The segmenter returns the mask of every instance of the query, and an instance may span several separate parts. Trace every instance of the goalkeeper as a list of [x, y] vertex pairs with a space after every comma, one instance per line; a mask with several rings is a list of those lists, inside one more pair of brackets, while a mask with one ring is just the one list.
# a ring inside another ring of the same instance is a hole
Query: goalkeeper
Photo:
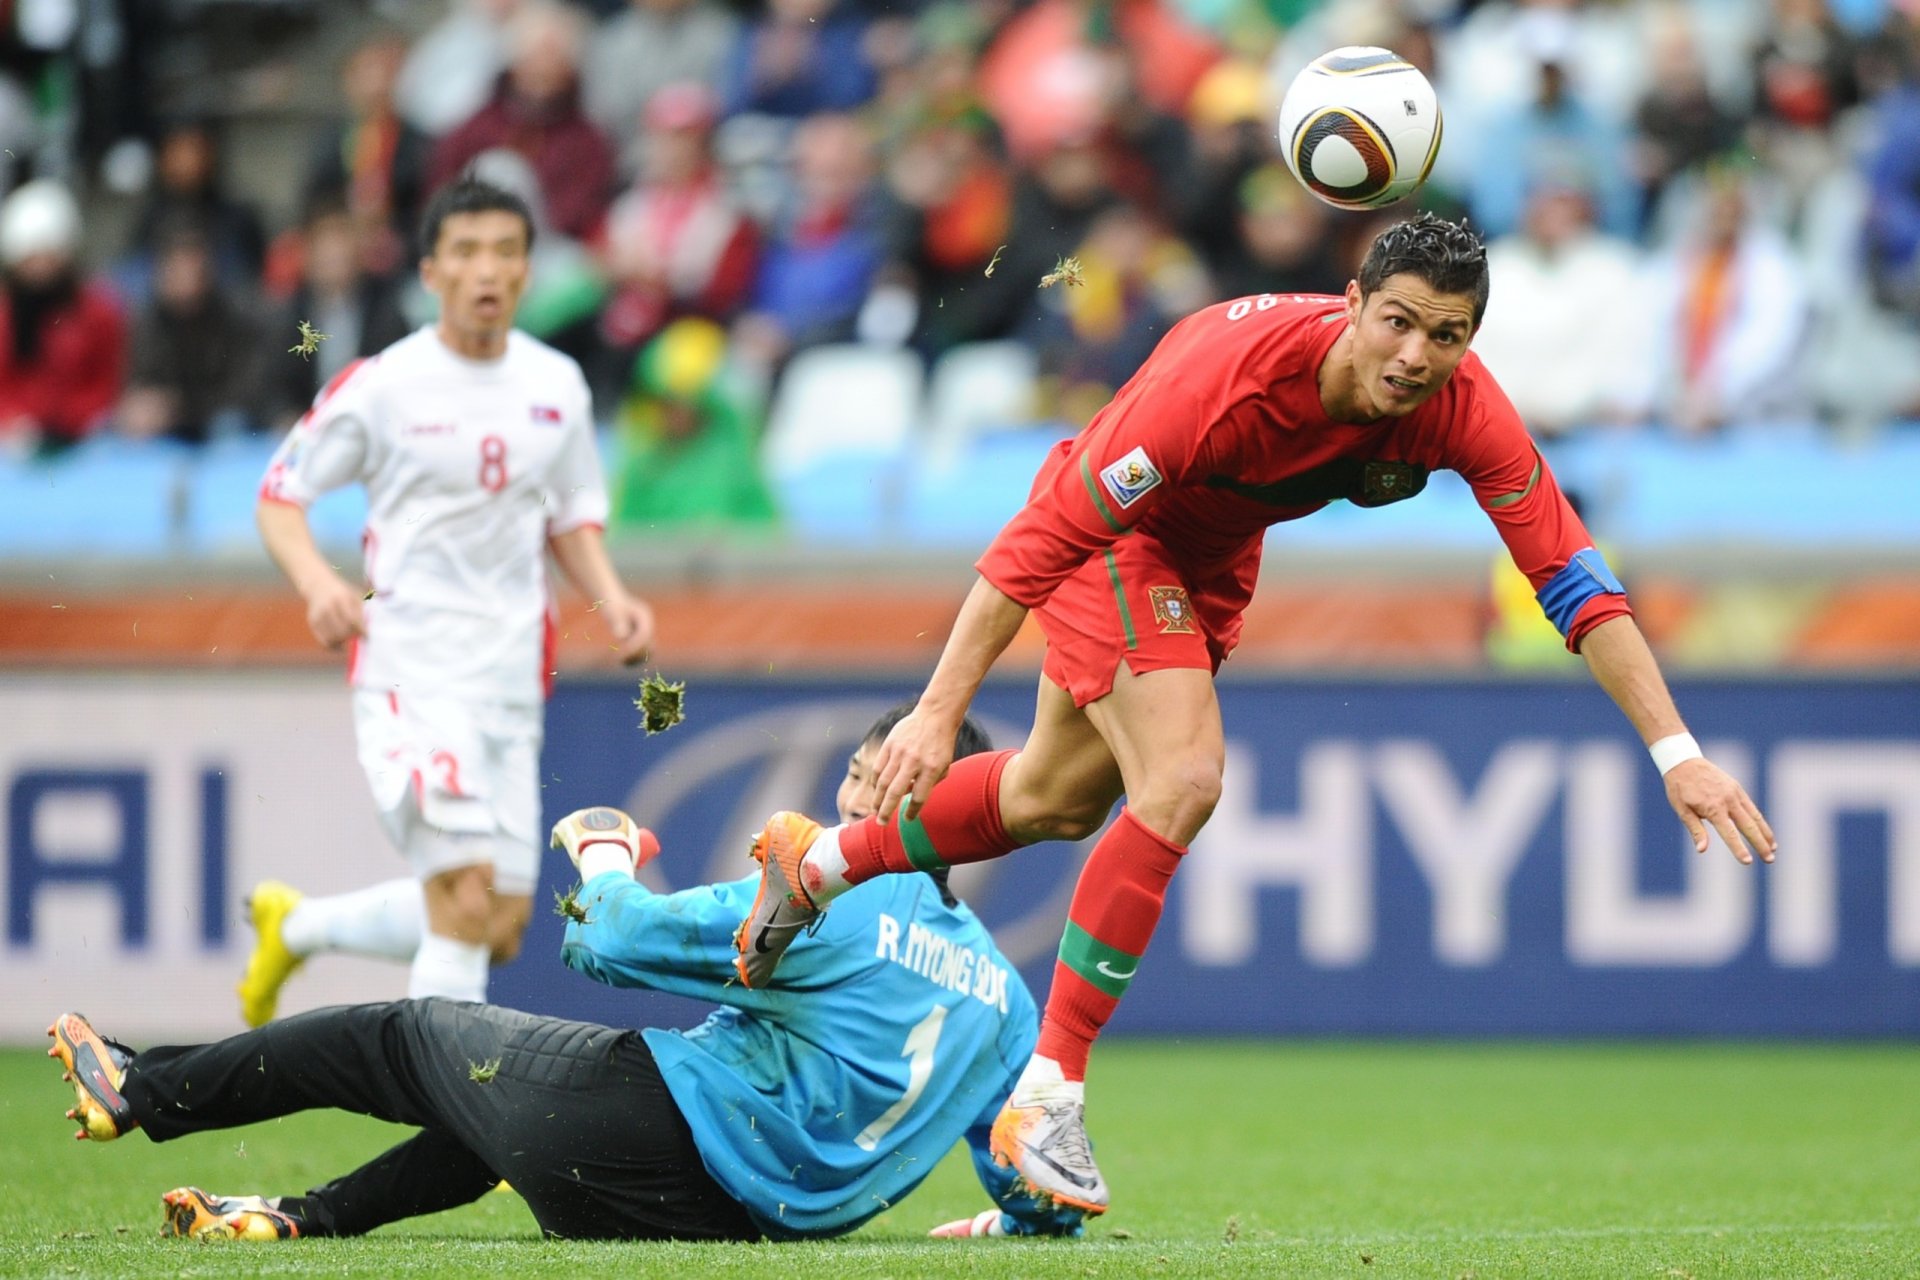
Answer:
[[[606, 983], [708, 999], [723, 1006], [692, 1032], [622, 1030], [438, 998], [315, 1010], [209, 1045], [126, 1050], [68, 1012], [49, 1029], [75, 1088], [80, 1136], [105, 1141], [142, 1128], [154, 1142], [331, 1107], [417, 1127], [422, 1131], [357, 1170], [303, 1195], [219, 1197], [188, 1186], [165, 1195], [167, 1235], [261, 1239], [349, 1235], [471, 1202], [504, 1178], [525, 1198], [544, 1234], [555, 1238], [756, 1240], [832, 1236], [851, 1231], [913, 1190], [959, 1139], [969, 1142], [978, 1176], [1000, 1209], [941, 1230], [950, 1234], [1078, 1234], [1080, 1213], [1051, 1210], [1014, 1191], [1014, 1175], [988, 1156], [988, 1130], [1034, 1045], [1038, 1021], [1030, 994], [985, 929], [938, 876], [886, 877], [840, 901], [815, 938], [796, 941], [773, 986], [749, 991], [735, 981], [733, 936], [760, 876], [659, 896], [635, 881], [634, 870], [659, 851], [655, 839], [620, 811], [593, 807], [563, 818], [552, 835], [581, 871], [584, 918], [567, 924], [562, 956], [568, 966]], [[872, 755], [905, 707], [882, 719], [850, 761], [838, 804], [847, 819], [872, 809]], [[988, 749], [985, 736], [969, 722], [958, 733], [958, 754]]]

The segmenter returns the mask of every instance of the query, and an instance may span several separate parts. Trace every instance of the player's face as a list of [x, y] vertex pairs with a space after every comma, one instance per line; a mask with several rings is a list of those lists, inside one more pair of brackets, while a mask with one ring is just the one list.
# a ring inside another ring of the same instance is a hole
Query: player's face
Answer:
[[1351, 322], [1355, 409], [1365, 418], [1392, 417], [1407, 415], [1438, 391], [1464, 357], [1474, 329], [1472, 297], [1439, 292], [1414, 275], [1404, 273], [1388, 277], [1374, 292], [1363, 299], [1356, 281], [1347, 286], [1347, 304]]
[[877, 741], [862, 744], [848, 760], [846, 773], [839, 786], [836, 796], [836, 804], [840, 822], [851, 822], [870, 815], [878, 802], [875, 767], [880, 745]]
[[449, 215], [443, 222], [431, 255], [422, 262], [422, 280], [441, 302], [441, 327], [454, 337], [470, 340], [502, 335], [508, 329], [529, 275], [528, 231], [520, 216], [502, 209]]

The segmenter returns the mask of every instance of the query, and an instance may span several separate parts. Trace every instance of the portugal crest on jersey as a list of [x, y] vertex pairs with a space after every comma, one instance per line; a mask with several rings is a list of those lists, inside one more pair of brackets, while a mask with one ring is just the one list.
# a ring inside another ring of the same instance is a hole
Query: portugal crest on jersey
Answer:
[[1178, 586], [1151, 586], [1148, 591], [1155, 620], [1159, 625], [1162, 634], [1196, 634], [1192, 608], [1187, 590]]
[[1365, 465], [1362, 477], [1362, 495], [1367, 502], [1376, 504], [1396, 501], [1411, 496], [1416, 490], [1414, 467], [1410, 464], [1398, 461], [1370, 460]]

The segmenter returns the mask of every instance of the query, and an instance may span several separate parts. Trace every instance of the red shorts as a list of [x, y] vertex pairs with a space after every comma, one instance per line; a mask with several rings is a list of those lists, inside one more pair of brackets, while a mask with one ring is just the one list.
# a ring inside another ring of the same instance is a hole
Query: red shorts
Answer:
[[1228, 582], [1195, 584], [1177, 567], [1161, 542], [1136, 532], [1081, 565], [1035, 613], [1048, 643], [1042, 673], [1072, 696], [1076, 706], [1085, 706], [1109, 693], [1122, 660], [1134, 674], [1166, 669], [1217, 670], [1238, 639], [1248, 592], [1237, 587], [1237, 575], [1227, 574]]

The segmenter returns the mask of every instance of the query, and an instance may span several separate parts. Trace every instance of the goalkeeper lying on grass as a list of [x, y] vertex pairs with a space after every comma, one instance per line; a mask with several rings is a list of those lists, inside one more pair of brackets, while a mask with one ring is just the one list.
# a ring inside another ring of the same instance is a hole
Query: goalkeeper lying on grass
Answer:
[[[658, 895], [634, 880], [634, 870], [658, 852], [658, 842], [617, 809], [591, 808], [567, 816], [552, 833], [584, 879], [562, 950], [566, 965], [602, 981], [713, 1000], [723, 1006], [693, 1032], [623, 1030], [436, 998], [316, 1010], [210, 1045], [130, 1050], [99, 1035], [79, 1014], [61, 1014], [48, 1032], [75, 1088], [80, 1137], [106, 1141], [140, 1128], [155, 1142], [328, 1106], [419, 1127], [421, 1132], [357, 1170], [303, 1195], [222, 1197], [185, 1187], [165, 1195], [167, 1234], [258, 1239], [351, 1235], [472, 1201], [505, 1178], [523, 1195], [545, 1235], [568, 1238], [751, 1240], [833, 1236], [851, 1231], [913, 1190], [955, 1142], [965, 1138], [996, 1209], [936, 1230], [941, 1235], [1078, 1234], [1080, 1214], [1050, 1210], [1025, 1196], [988, 1154], [988, 1129], [1036, 1041], [1036, 1011], [1025, 986], [972, 913], [933, 876], [885, 877], [841, 900], [815, 937], [797, 941], [770, 988], [750, 991], [734, 980], [734, 935], [761, 877]], [[871, 754], [898, 716], [885, 717], [852, 759], [838, 799], [845, 817], [870, 809]], [[960, 754], [988, 745], [971, 723], [959, 733]]]

